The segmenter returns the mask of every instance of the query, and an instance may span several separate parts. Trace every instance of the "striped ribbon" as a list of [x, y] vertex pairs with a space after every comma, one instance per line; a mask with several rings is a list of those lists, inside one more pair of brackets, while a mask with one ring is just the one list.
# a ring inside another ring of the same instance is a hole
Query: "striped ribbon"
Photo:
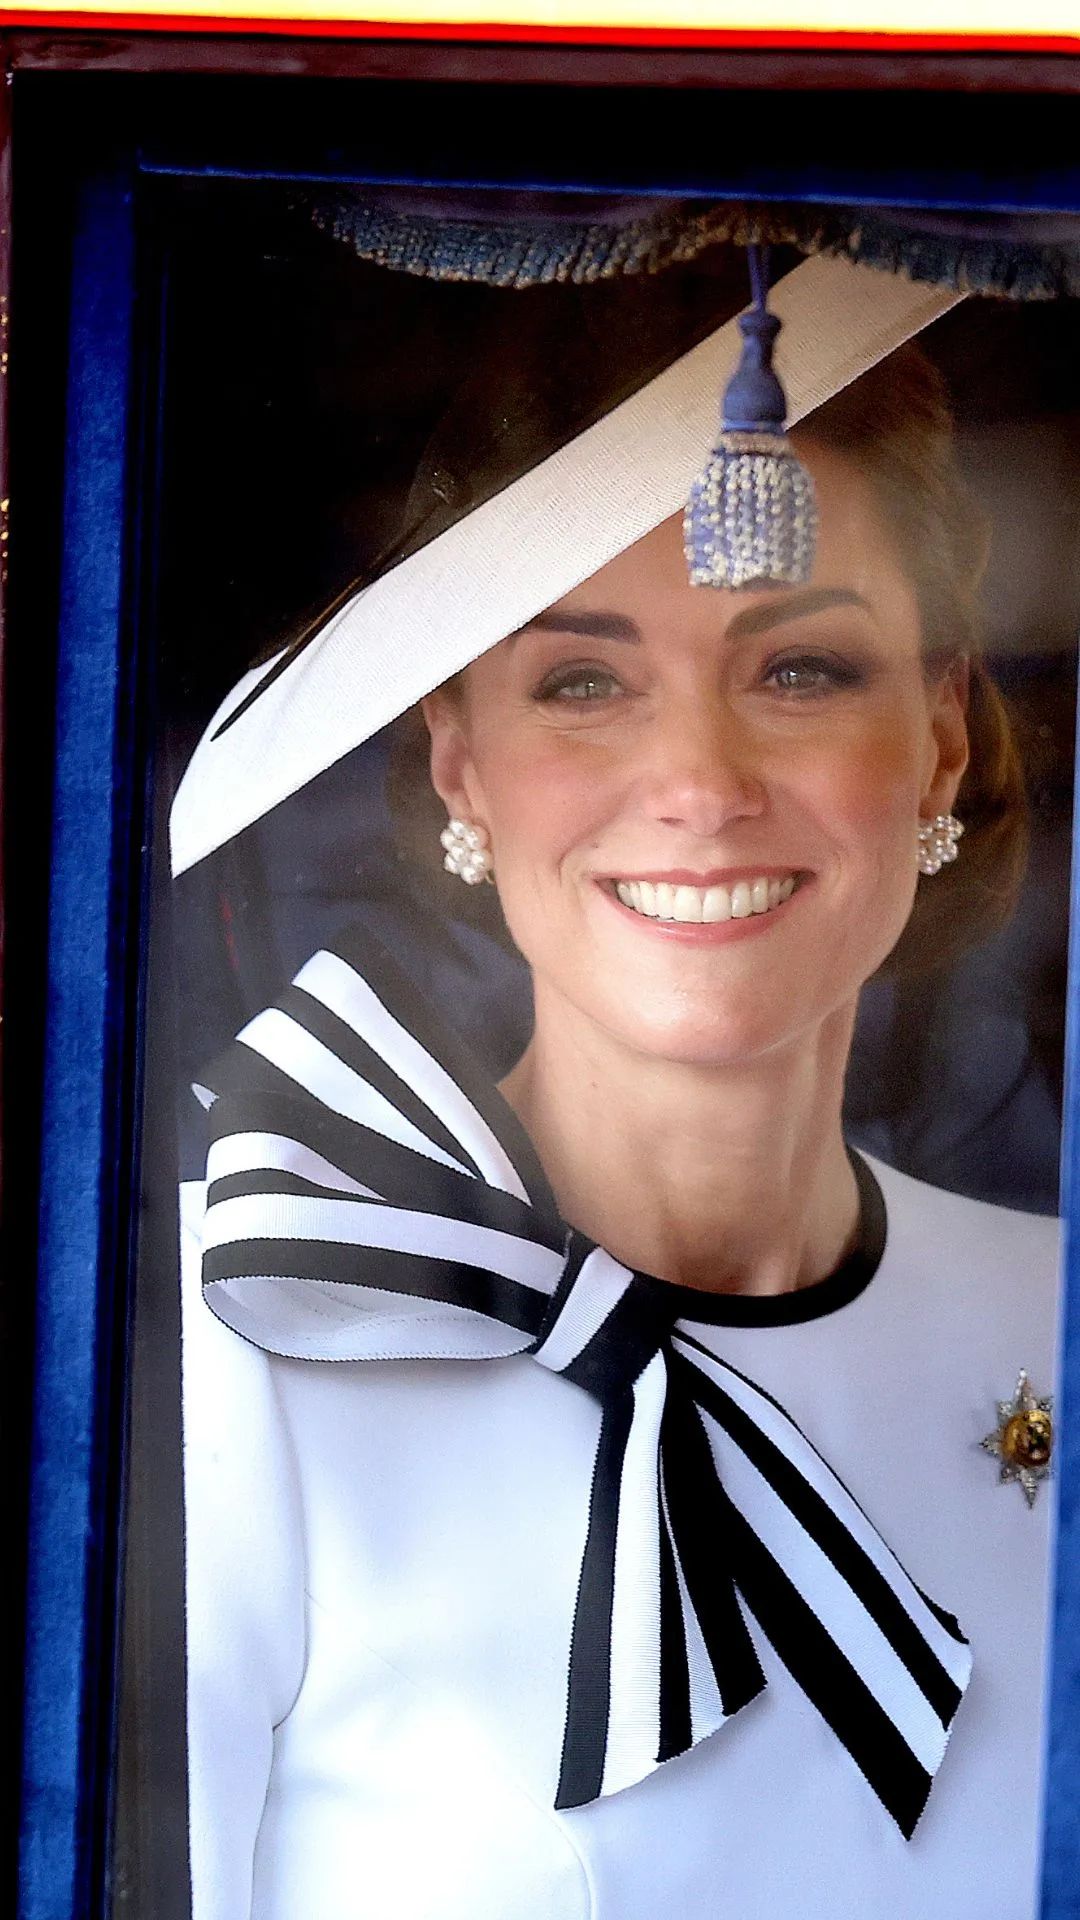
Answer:
[[905, 1835], [910, 1837], [930, 1791], [972, 1664], [959, 1624], [917, 1588], [854, 1499], [780, 1405], [703, 1345], [690, 1318], [675, 1318], [680, 1290], [626, 1267], [563, 1223], [529, 1140], [476, 1061], [366, 934], [356, 933], [308, 961], [280, 1001], [257, 1016], [205, 1078], [210, 1130], [203, 1278], [208, 1302], [220, 1319], [267, 1350], [305, 1358], [475, 1359], [527, 1354], [598, 1401], [601, 1421], [568, 1667], [567, 1704], [556, 1806], [572, 1808], [631, 1785], [717, 1729], [766, 1686], [747, 1615], [834, 1732]]

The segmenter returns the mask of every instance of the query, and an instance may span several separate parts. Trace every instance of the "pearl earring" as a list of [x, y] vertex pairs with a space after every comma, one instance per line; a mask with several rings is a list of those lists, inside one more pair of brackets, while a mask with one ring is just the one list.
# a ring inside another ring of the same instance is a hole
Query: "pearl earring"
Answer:
[[958, 841], [964, 831], [962, 823], [952, 814], [936, 816], [932, 821], [920, 823], [918, 830], [918, 865], [920, 874], [928, 876], [936, 875], [943, 865], [956, 861], [958, 854]]
[[490, 851], [488, 834], [483, 827], [451, 818], [439, 838], [445, 851], [444, 866], [447, 871], [460, 878], [468, 885], [475, 885], [486, 880], [491, 882], [494, 862]]

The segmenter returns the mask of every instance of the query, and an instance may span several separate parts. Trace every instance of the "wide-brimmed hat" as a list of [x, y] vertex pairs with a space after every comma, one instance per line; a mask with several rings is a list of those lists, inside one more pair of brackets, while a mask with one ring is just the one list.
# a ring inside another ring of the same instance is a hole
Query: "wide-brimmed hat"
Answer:
[[[738, 311], [747, 304], [744, 249], [720, 246], [694, 266], [628, 278], [618, 304], [589, 305], [590, 288], [545, 286], [522, 292], [520, 281], [492, 295], [500, 308], [470, 357], [466, 340], [461, 380], [434, 427], [405, 501], [397, 535], [323, 617], [246, 675], [226, 698], [197, 747], [178, 790], [170, 822], [173, 871], [184, 872], [269, 812], [420, 699], [682, 508], [716, 434], [720, 397], [739, 356]], [[961, 292], [838, 257], [785, 257], [769, 303], [782, 324], [777, 361], [792, 426], [955, 304]]]

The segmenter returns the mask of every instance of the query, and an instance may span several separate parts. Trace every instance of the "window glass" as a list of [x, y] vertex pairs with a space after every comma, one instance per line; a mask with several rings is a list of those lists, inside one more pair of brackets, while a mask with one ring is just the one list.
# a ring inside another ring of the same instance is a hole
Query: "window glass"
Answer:
[[[792, 1909], [917, 1920], [998, 1906], [1034, 1913], [1040, 1781], [1010, 1770], [1040, 1742], [1060, 1135], [1076, 663], [1080, 397], [1074, 301], [970, 297], [856, 261], [814, 255], [790, 221], [766, 259], [797, 462], [817, 488], [817, 547], [801, 578], [691, 586], [680, 508], [710, 454], [749, 289], [744, 232], [721, 210], [540, 197], [212, 186], [168, 191], [158, 210], [168, 268], [154, 614], [161, 700], [113, 1905], [117, 1916], [184, 1915], [204, 1916], [638, 1917], [713, 1912], [717, 1886], [752, 1920]], [[699, 537], [806, 543], [810, 509], [735, 401], [741, 534], [713, 464]], [[952, 280], [977, 246], [957, 222]]]

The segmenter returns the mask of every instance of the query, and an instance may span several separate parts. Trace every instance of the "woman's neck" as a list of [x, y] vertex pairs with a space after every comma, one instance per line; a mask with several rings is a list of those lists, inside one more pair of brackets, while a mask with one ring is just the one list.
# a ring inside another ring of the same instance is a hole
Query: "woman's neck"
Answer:
[[857, 1190], [841, 1134], [840, 1109], [854, 1010], [843, 1009], [796, 1046], [739, 1067], [687, 1065], [637, 1053], [566, 1006], [547, 1007], [539, 984], [534, 1041], [501, 1087], [535, 1144], [565, 1218], [628, 1266], [707, 1291], [769, 1295], [812, 1284], [832, 1271], [853, 1242], [858, 1220]]

